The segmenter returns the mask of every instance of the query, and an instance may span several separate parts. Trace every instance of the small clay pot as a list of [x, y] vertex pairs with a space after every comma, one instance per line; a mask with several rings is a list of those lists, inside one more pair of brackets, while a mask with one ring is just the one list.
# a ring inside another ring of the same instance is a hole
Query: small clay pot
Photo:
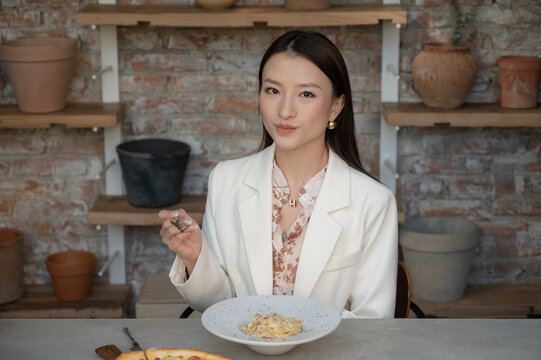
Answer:
[[313, 10], [326, 9], [330, 7], [330, 0], [285, 0], [285, 6], [287, 9], [298, 10]]
[[541, 58], [530, 56], [505, 56], [498, 59], [498, 63], [500, 71], [501, 99], [501, 103], [502, 107], [511, 108], [533, 108], [537, 106], [538, 94], [541, 70]]
[[9, 79], [12, 84], [19, 109], [24, 112], [35, 113], [47, 113], [61, 110], [65, 107], [76, 49], [76, 40], [68, 38], [22, 38], [3, 42], [0, 46], [0, 56], [5, 62]]
[[23, 259], [23, 234], [20, 230], [9, 228], [0, 228], [0, 304], [11, 302], [16, 300], [22, 296], [24, 292]]
[[46, 266], [51, 276], [56, 296], [60, 301], [76, 301], [86, 299], [90, 294], [91, 286], [95, 264], [95, 255], [89, 252], [70, 250], [53, 254], [47, 257], [46, 262]]
[[196, 0], [197, 5], [203, 8], [212, 10], [216, 10], [223, 9], [231, 7], [235, 4], [235, 0]]

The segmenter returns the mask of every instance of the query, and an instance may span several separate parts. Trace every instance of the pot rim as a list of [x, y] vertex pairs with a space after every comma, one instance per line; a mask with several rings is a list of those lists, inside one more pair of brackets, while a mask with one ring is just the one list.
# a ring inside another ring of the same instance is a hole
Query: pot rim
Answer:
[[451, 47], [449, 46], [450, 42], [434, 42], [432, 43], [426, 43], [422, 45], [422, 50], [427, 51], [433, 51], [454, 52], [469, 52], [471, 49], [470, 45], [463, 46], [457, 47]]
[[6, 62], [32, 62], [55, 61], [70, 59], [75, 57], [76, 51], [77, 40], [67, 37], [22, 37], [17, 39], [5, 41], [0, 44], [0, 57]]
[[14, 228], [5, 227], [1, 227], [0, 229], [0, 233], [8, 233], [14, 235], [13, 237], [4, 241], [0, 238], [0, 246], [7, 246], [23, 238], [23, 233], [21, 230]]
[[498, 66], [503, 69], [508, 70], [538, 71], [541, 70], [541, 57], [532, 56], [512, 55], [503, 56], [498, 59]]

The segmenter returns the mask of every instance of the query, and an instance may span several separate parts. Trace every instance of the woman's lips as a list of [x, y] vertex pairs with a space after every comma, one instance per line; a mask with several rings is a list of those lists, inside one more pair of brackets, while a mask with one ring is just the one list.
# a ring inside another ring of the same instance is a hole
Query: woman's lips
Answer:
[[288, 134], [294, 132], [296, 128], [286, 125], [276, 125], [276, 128], [278, 132], [284, 134]]

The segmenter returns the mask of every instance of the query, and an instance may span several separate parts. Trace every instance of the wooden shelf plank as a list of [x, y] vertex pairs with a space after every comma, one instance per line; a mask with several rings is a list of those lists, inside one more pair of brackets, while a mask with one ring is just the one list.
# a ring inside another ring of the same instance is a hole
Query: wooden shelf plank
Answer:
[[16, 105], [0, 105], [0, 128], [49, 128], [54, 124], [62, 124], [69, 128], [115, 127], [123, 117], [125, 112], [125, 104], [121, 103], [69, 103], [62, 111], [41, 114], [27, 113], [20, 111]]
[[387, 123], [393, 126], [420, 126], [424, 127], [439, 126], [468, 127], [537, 127], [541, 126], [541, 106], [531, 109], [510, 109], [501, 107], [499, 104], [466, 104], [457, 109], [447, 110], [430, 108], [421, 103], [396, 103], [388, 102], [382, 104], [382, 111]]
[[[88, 214], [88, 220], [89, 224], [100, 225], [110, 225], [114, 224], [121, 225], [144, 226], [161, 225], [162, 223], [158, 216], [160, 209], [135, 207], [129, 204], [125, 196], [100, 196]], [[201, 225], [205, 208], [206, 196], [202, 196], [184, 195], [179, 203], [165, 208], [171, 210], [182, 208], [188, 213]]]
[[258, 7], [237, 7], [221, 10], [208, 10], [193, 6], [171, 5], [99, 5], [93, 4], [87, 6], [76, 14], [76, 23], [82, 25], [108, 25], [131, 26], [141, 23], [147, 23], [152, 26], [201, 27], [243, 27], [262, 26], [277, 27], [300, 26], [326, 26], [369, 25], [378, 24], [380, 20], [389, 20], [396, 24], [407, 24], [407, 12], [405, 7], [398, 5], [370, 5], [334, 6], [328, 9], [307, 11], [289, 10], [282, 6]]
[[131, 299], [131, 288], [129, 284], [119, 284], [115, 285], [105, 284], [93, 284], [90, 296], [86, 299], [80, 301], [70, 302], [63, 302], [56, 299], [52, 285], [34, 285], [26, 286], [24, 295], [16, 301], [6, 304], [0, 305], [0, 318], [124, 318]]
[[[117, 196], [103, 195], [98, 198], [93, 207], [88, 213], [88, 223], [94, 225], [119, 225], [146, 226], [161, 225], [162, 223], [158, 217], [158, 213], [161, 209], [135, 207], [129, 204], [125, 196]], [[190, 214], [198, 223], [201, 227], [205, 209], [206, 199], [206, 195], [184, 195], [179, 203], [165, 208], [171, 210], [182, 208]], [[405, 221], [405, 214], [402, 205], [397, 196], [398, 222], [402, 225]]]
[[441, 303], [423, 301], [414, 299], [415, 303], [420, 307], [427, 316], [437, 317], [458, 318], [525, 318], [529, 315], [541, 315], [541, 283], [535, 284], [513, 284], [468, 285], [466, 289], [464, 297], [456, 301]]

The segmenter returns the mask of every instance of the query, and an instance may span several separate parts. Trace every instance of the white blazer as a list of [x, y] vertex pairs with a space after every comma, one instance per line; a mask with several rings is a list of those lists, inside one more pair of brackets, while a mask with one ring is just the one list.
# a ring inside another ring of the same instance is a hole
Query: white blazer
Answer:
[[[330, 151], [327, 171], [306, 230], [295, 281], [294, 294], [317, 299], [334, 307], [346, 318], [358, 317], [369, 318], [390, 318], [394, 316], [397, 270], [397, 210], [393, 193], [381, 184], [349, 166], [334, 151]], [[211, 305], [227, 298], [252, 295], [271, 295], [273, 290], [272, 241], [271, 213], [272, 207], [272, 170], [275, 146], [271, 145], [261, 152], [239, 159], [220, 162], [210, 174], [206, 208], [202, 227], [203, 245], [193, 272], [187, 281], [184, 262], [177, 256], [169, 275], [173, 283], [194, 310], [203, 311]]]

